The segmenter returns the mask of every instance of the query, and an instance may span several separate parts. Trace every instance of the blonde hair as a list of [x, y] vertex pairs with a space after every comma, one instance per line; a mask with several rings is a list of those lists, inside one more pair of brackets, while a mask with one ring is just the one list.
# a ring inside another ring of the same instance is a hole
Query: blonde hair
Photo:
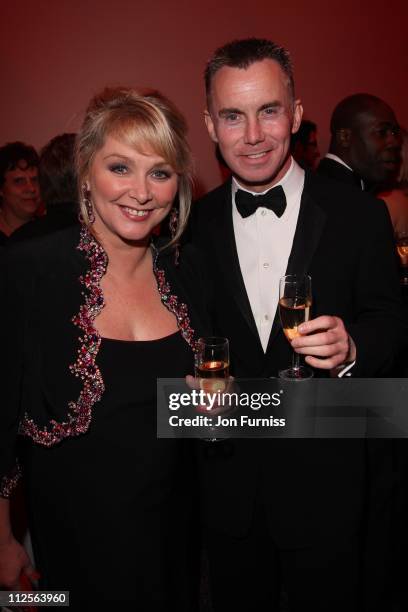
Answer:
[[139, 151], [148, 145], [169, 164], [173, 167], [179, 178], [178, 187], [179, 214], [177, 228], [174, 236], [169, 244], [174, 244], [180, 237], [186, 225], [190, 211], [192, 194], [192, 171], [193, 167], [191, 151], [186, 138], [187, 128], [184, 118], [176, 108], [165, 96], [155, 90], [145, 91], [122, 87], [105, 89], [90, 101], [81, 129], [77, 136], [76, 151], [76, 164], [78, 180], [80, 211], [84, 223], [88, 225], [91, 223], [85, 200], [84, 185], [87, 178], [95, 155], [102, 147], [108, 135], [114, 135]]

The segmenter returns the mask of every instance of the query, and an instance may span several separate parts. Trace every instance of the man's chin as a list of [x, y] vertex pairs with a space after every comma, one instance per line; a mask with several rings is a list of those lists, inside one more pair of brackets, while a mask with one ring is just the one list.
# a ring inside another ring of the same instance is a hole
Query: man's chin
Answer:
[[266, 189], [270, 186], [277, 182], [281, 178], [279, 170], [271, 173], [263, 174], [259, 174], [258, 176], [250, 175], [243, 173], [233, 173], [234, 176], [238, 183], [247, 189], [256, 191], [257, 189], [261, 191]]

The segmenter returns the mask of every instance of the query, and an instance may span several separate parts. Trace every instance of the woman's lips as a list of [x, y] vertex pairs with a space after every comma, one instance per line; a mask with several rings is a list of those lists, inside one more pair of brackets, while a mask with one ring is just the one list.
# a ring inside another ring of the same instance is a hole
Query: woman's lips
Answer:
[[153, 211], [150, 209], [136, 209], [128, 207], [121, 205], [119, 208], [124, 216], [128, 219], [138, 222], [146, 220], [150, 215]]

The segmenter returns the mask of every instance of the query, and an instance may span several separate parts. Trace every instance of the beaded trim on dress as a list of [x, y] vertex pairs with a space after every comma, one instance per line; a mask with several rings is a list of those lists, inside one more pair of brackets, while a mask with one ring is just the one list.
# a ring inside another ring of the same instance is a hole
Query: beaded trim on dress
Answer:
[[82, 292], [85, 298], [85, 303], [81, 305], [79, 312], [71, 321], [82, 330], [83, 334], [79, 339], [80, 345], [76, 362], [70, 366], [70, 370], [76, 377], [80, 377], [83, 382], [83, 388], [80, 393], [78, 400], [69, 402], [67, 420], [63, 422], [50, 421], [49, 427], [39, 428], [26, 413], [21, 424], [19, 433], [30, 437], [38, 444], [46, 446], [52, 446], [67, 437], [82, 434], [88, 430], [91, 419], [91, 408], [102, 396], [104, 389], [104, 385], [100, 371], [95, 361], [101, 341], [100, 336], [92, 323], [104, 306], [104, 300], [100, 282], [106, 271], [108, 260], [106, 253], [84, 225], [80, 235], [80, 239], [77, 249], [83, 252], [90, 265], [89, 270], [78, 279], [88, 292]]
[[[82, 330], [83, 334], [79, 339], [81, 344], [76, 362], [70, 366], [70, 371], [77, 377], [81, 378], [83, 382], [83, 388], [77, 401], [69, 402], [67, 420], [63, 422], [51, 420], [48, 427], [39, 428], [26, 413], [20, 427], [19, 433], [28, 436], [35, 442], [44, 446], [51, 446], [70, 436], [75, 436], [86, 432], [90, 424], [93, 406], [101, 397], [104, 391], [104, 385], [101, 373], [95, 362], [102, 339], [93, 324], [96, 317], [101, 311], [104, 306], [104, 298], [100, 283], [107, 269], [108, 257], [104, 250], [87, 228], [83, 225], [77, 250], [83, 251], [90, 265], [88, 271], [78, 280], [88, 292], [83, 292], [85, 303], [81, 305], [79, 312], [71, 321]], [[157, 281], [158, 289], [162, 302], [176, 317], [178, 326], [184, 338], [195, 353], [197, 344], [194, 338], [194, 331], [191, 327], [187, 305], [179, 302], [177, 296], [171, 293], [170, 285], [166, 280], [164, 271], [158, 268], [157, 264], [159, 253], [153, 245], [153, 270]]]
[[176, 317], [178, 326], [181, 332], [183, 337], [190, 346], [194, 353], [197, 351], [197, 343], [194, 339], [194, 331], [191, 326], [187, 305], [183, 303], [179, 303], [177, 296], [171, 293], [171, 289], [169, 284], [166, 280], [164, 271], [158, 268], [157, 262], [158, 262], [159, 253], [153, 245], [153, 270], [156, 277], [159, 293], [163, 303]]

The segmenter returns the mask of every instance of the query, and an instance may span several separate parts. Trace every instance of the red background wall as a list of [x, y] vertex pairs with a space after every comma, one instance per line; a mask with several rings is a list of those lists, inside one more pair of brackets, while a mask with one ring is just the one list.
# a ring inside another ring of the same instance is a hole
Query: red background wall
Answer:
[[231, 39], [250, 36], [268, 37], [285, 46], [291, 51], [294, 62], [297, 93], [303, 100], [306, 116], [318, 122], [320, 145], [323, 153], [327, 150], [329, 117], [335, 104], [348, 94], [365, 91], [382, 97], [393, 107], [401, 123], [408, 127], [408, 2], [404, 0], [364, 0], [358, 4], [355, 0], [290, 0], [286, 2], [273, 0], [209, 0], [203, 2], [176, 0], [58, 0], [6, 2], [0, 2], [0, 80], [2, 87], [0, 99], [0, 143], [20, 139], [40, 147], [59, 132], [78, 130], [83, 110], [92, 94], [108, 84], [125, 84], [156, 87], [173, 99], [186, 116], [190, 126], [190, 139], [196, 160], [199, 190], [211, 188], [220, 182], [220, 175], [202, 119], [204, 104], [202, 74], [205, 62], [215, 48]]

